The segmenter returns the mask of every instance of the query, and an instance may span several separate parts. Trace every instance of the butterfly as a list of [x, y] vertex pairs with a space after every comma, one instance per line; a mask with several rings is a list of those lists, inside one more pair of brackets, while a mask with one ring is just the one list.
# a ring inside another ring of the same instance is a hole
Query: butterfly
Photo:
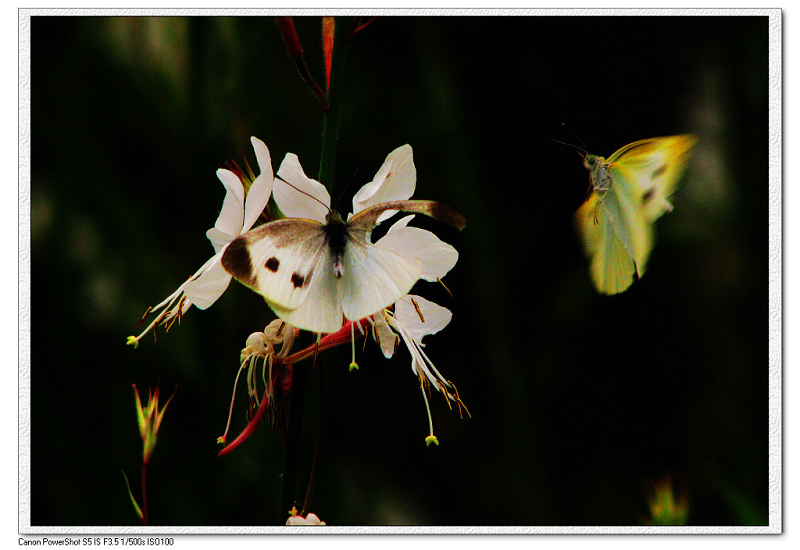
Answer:
[[302, 218], [284, 218], [264, 224], [233, 240], [223, 254], [222, 265], [233, 277], [263, 296], [278, 316], [295, 327], [319, 333], [330, 333], [341, 329], [345, 319], [355, 321], [376, 313], [406, 295], [420, 277], [422, 266], [421, 259], [405, 256], [370, 243], [370, 235], [382, 214], [393, 211], [423, 214], [444, 222], [460, 230], [466, 226], [465, 218], [452, 207], [435, 201], [415, 200], [397, 200], [377, 204], [355, 214], [346, 221], [335, 211], [330, 208], [324, 222]]
[[590, 274], [599, 293], [612, 295], [625, 291], [632, 283], [635, 276], [642, 278], [653, 246], [653, 223], [664, 213], [672, 210], [672, 205], [667, 199], [674, 191], [690, 157], [690, 151], [697, 141], [691, 134], [641, 140], [622, 147], [607, 159], [589, 154], [584, 156], [584, 166], [589, 169], [592, 186], [591, 194], [575, 215], [576, 224], [583, 241], [585, 250], [590, 259]]

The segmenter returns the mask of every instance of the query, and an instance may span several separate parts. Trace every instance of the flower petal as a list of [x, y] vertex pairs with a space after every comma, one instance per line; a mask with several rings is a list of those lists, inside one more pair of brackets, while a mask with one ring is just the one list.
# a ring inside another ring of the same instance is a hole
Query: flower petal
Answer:
[[243, 215], [245, 200], [244, 188], [238, 177], [232, 172], [226, 169], [217, 169], [217, 175], [227, 190], [220, 214], [215, 224], [215, 228], [221, 232], [231, 236], [231, 240], [240, 234], [243, 221]]
[[388, 360], [392, 357], [396, 349], [398, 337], [396, 333], [392, 331], [389, 325], [386, 321], [385, 313], [383, 310], [372, 317], [375, 322], [374, 326], [375, 334], [384, 355]]
[[306, 176], [300, 164], [297, 156], [292, 153], [288, 153], [281, 164], [277, 174], [284, 180], [276, 178], [273, 188], [273, 195], [278, 206], [286, 217], [311, 219], [324, 223], [327, 216], [330, 211], [330, 196], [326, 188], [320, 183]]
[[[396, 149], [388, 155], [385, 161], [377, 173], [373, 181], [363, 186], [353, 198], [353, 214], [380, 203], [396, 200], [407, 200], [413, 195], [416, 183], [416, 169], [413, 162], [413, 152], [411, 146], [407, 144]], [[379, 221], [387, 219], [393, 212], [386, 212]]]
[[243, 224], [240, 230], [240, 234], [242, 234], [250, 229], [266, 206], [272, 191], [274, 177], [269, 150], [263, 142], [255, 137], [251, 137], [251, 142], [255, 151], [259, 167], [260, 173], [251, 186], [247, 194], [245, 203]]
[[[452, 320], [452, 311], [419, 296], [407, 295], [396, 302], [394, 315], [396, 319], [418, 344], [422, 345], [422, 338], [427, 335], [436, 333], [443, 329]], [[415, 301], [419, 309], [419, 313], [414, 305]]]
[[407, 226], [408, 222], [412, 219], [414, 215], [404, 217], [392, 225], [385, 236], [378, 240], [375, 245], [395, 252], [401, 256], [419, 258], [422, 263], [422, 271], [420, 278], [429, 281], [435, 281], [439, 278], [443, 278], [455, 265], [458, 259], [458, 253], [454, 247], [442, 241], [433, 233], [423, 229]]
[[198, 277], [194, 280], [187, 283], [184, 288], [184, 292], [189, 299], [198, 308], [202, 310], [207, 308], [215, 302], [224, 292], [230, 283], [231, 277], [223, 268], [220, 261], [221, 253], [210, 260], [208, 268]]
[[221, 231], [215, 227], [210, 229], [205, 234], [214, 247], [215, 255], [220, 253], [233, 239], [234, 237], [227, 233]]

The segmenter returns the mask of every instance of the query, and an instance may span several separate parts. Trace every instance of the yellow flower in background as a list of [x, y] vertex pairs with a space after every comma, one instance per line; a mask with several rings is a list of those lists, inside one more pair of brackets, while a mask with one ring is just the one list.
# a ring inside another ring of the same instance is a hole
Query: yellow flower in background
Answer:
[[653, 490], [651, 494], [648, 498], [648, 503], [650, 511], [650, 518], [646, 523], [650, 525], [687, 525], [689, 507], [688, 506], [688, 498], [686, 494], [682, 492], [677, 500], [673, 488], [672, 480], [667, 477], [654, 484]]

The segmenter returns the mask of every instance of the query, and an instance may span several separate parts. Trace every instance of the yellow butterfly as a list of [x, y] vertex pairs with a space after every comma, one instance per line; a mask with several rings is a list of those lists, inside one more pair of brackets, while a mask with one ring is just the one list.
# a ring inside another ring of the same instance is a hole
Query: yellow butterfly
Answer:
[[696, 140], [691, 134], [642, 140], [629, 144], [612, 154], [608, 159], [588, 154], [584, 158], [584, 165], [590, 172], [592, 187], [591, 195], [575, 214], [575, 221], [582, 238], [585, 250], [591, 261], [590, 270], [593, 282], [601, 294], [616, 294], [624, 291], [633, 283], [634, 272], [640, 279], [645, 271], [654, 240], [652, 224], [664, 213], [672, 210], [672, 204], [666, 199], [674, 192], [677, 183], [683, 173]]

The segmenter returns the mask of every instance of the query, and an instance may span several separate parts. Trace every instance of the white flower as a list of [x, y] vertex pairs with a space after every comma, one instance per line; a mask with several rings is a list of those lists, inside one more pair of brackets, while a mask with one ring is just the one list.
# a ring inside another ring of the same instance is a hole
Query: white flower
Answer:
[[[449, 324], [453, 314], [447, 309], [420, 296], [409, 294], [395, 302], [394, 309], [387, 308], [372, 316], [374, 334], [386, 358], [392, 357], [401, 339], [412, 356], [411, 370], [419, 379], [429, 421], [430, 434], [426, 439], [426, 444], [439, 443], [433, 433], [433, 424], [425, 386], [430, 385], [447, 397], [448, 407], [452, 402], [466, 410], [453, 384], [442, 376], [422, 349], [425, 345], [422, 341], [425, 336], [439, 332]], [[406, 226], [413, 216], [407, 216], [395, 223], [378, 243], [399, 253], [403, 250], [418, 255], [422, 261], [422, 278], [429, 281], [440, 280], [456, 263], [458, 254], [453, 247], [441, 241], [431, 232]]]
[[[414, 194], [416, 183], [416, 169], [413, 163], [413, 152], [411, 146], [407, 144], [396, 149], [388, 155], [372, 182], [365, 184], [353, 197], [353, 215], [365, 209], [378, 204], [395, 200], [407, 200]], [[382, 221], [389, 218], [391, 214], [378, 219]]]
[[432, 418], [425, 387], [432, 386], [446, 397], [448, 404], [455, 403], [458, 407], [466, 409], [454, 385], [442, 376], [422, 349], [425, 344], [421, 341], [426, 335], [435, 334], [447, 326], [452, 318], [452, 313], [447, 309], [421, 297], [409, 294], [397, 301], [393, 312], [388, 308], [373, 316], [374, 326], [374, 334], [386, 358], [392, 358], [398, 342], [402, 340], [412, 357], [411, 371], [420, 379], [420, 385], [428, 416], [430, 433], [426, 440], [428, 445], [434, 443], [438, 445], [438, 441], [433, 433]]
[[437, 281], [444, 277], [455, 265], [458, 259], [458, 253], [454, 247], [442, 241], [432, 232], [419, 228], [407, 226], [414, 217], [413, 213], [404, 217], [392, 224], [385, 235], [376, 241], [375, 245], [392, 251], [402, 256], [419, 258], [422, 263], [421, 279], [428, 281]]
[[[409, 294], [396, 301], [394, 311], [384, 311], [387, 326], [391, 328], [396, 332], [386, 334], [382, 332], [380, 345], [385, 357], [392, 358], [398, 336], [403, 339], [412, 356], [412, 370], [416, 375], [420, 369], [434, 385], [439, 377], [432, 376], [425, 366], [430, 362], [421, 350], [424, 345], [421, 340], [427, 335], [435, 334], [447, 326], [452, 318], [452, 313], [447, 309], [420, 296]], [[390, 337], [383, 338], [384, 334]]]
[[[278, 177], [273, 194], [277, 204], [286, 217], [311, 219], [322, 223], [326, 223], [326, 217], [330, 211], [331, 201], [328, 191], [321, 183], [306, 176], [295, 154], [289, 152], [284, 159], [277, 173]], [[353, 211], [350, 216], [374, 205], [394, 200], [405, 200], [410, 198], [414, 191], [416, 182], [416, 170], [413, 164], [413, 153], [410, 145], [404, 145], [389, 154], [373, 180], [362, 187], [353, 199]], [[388, 212], [378, 220], [383, 221], [394, 213]], [[290, 182], [291, 186], [285, 183]]]
[[128, 337], [128, 343], [136, 346], [141, 338], [158, 324], [169, 326], [178, 319], [193, 305], [201, 309], [205, 309], [212, 305], [226, 290], [232, 278], [221, 266], [221, 257], [230, 242], [250, 229], [266, 206], [272, 191], [274, 176], [269, 151], [265, 144], [253, 136], [251, 142], [254, 148], [260, 171], [259, 176], [255, 178], [246, 194], [243, 183], [236, 174], [226, 169], [219, 169], [216, 174], [226, 189], [226, 194], [220, 214], [213, 228], [207, 231], [207, 235], [216, 253], [193, 275], [174, 292], [163, 301], [147, 312], [161, 310], [153, 322], [139, 335]]
[[[387, 308], [371, 316], [375, 336], [387, 358], [391, 358], [399, 340], [403, 341], [412, 356], [412, 372], [419, 378], [429, 417], [430, 434], [425, 441], [438, 444], [433, 433], [432, 421], [425, 388], [431, 385], [446, 396], [448, 404], [455, 403], [459, 408], [463, 407], [455, 386], [440, 374], [422, 349], [424, 336], [438, 332], [450, 322], [452, 314], [449, 310], [423, 298], [409, 294], [396, 301], [393, 309]], [[408, 215], [393, 223], [384, 236], [375, 242], [374, 246], [384, 248], [403, 256], [419, 258], [422, 268], [420, 278], [429, 281], [438, 281], [455, 266], [459, 253], [450, 245], [442, 241], [432, 232], [408, 225], [415, 215]], [[308, 218], [324, 224], [330, 209], [330, 196], [322, 184], [306, 176], [295, 154], [287, 154], [278, 171], [273, 192], [276, 203], [287, 217]], [[372, 181], [361, 188], [354, 197], [352, 215], [378, 204], [395, 200], [407, 200], [413, 195], [416, 183], [416, 174], [410, 145], [405, 145], [390, 153]], [[387, 211], [378, 220], [384, 221], [394, 215], [397, 211]], [[356, 365], [354, 359], [350, 369]]]
[[[375, 242], [369, 241], [369, 246], [388, 251], [395, 255], [419, 262], [422, 269], [415, 277], [435, 281], [455, 265], [459, 254], [454, 248], [438, 239], [432, 232], [407, 226], [413, 216], [407, 216], [392, 226], [384, 237]], [[296, 155], [289, 153], [278, 170], [273, 191], [274, 201], [287, 218], [303, 218], [325, 225], [331, 210], [330, 195], [322, 184], [306, 176]], [[416, 176], [411, 146], [405, 145], [390, 153], [373, 180], [361, 188], [353, 199], [353, 215], [384, 202], [409, 199], [415, 190]], [[307, 299], [298, 307], [288, 309], [274, 303], [269, 304], [278, 316], [298, 327], [307, 327], [320, 316], [330, 317], [334, 324], [338, 313], [339, 321], [343, 312], [332, 281], [318, 277], [312, 285], [314, 300]], [[398, 211], [386, 211], [378, 218], [378, 222], [395, 215]], [[376, 309], [388, 305], [383, 302], [376, 305]], [[375, 308], [361, 316], [366, 318]], [[368, 284], [361, 280], [356, 284]], [[326, 289], [322, 287], [330, 282]]]
[[291, 515], [287, 520], [286, 525], [292, 525], [315, 526], [323, 526], [327, 524], [319, 519], [317, 515], [313, 513], [309, 513], [305, 518], [299, 515]]

